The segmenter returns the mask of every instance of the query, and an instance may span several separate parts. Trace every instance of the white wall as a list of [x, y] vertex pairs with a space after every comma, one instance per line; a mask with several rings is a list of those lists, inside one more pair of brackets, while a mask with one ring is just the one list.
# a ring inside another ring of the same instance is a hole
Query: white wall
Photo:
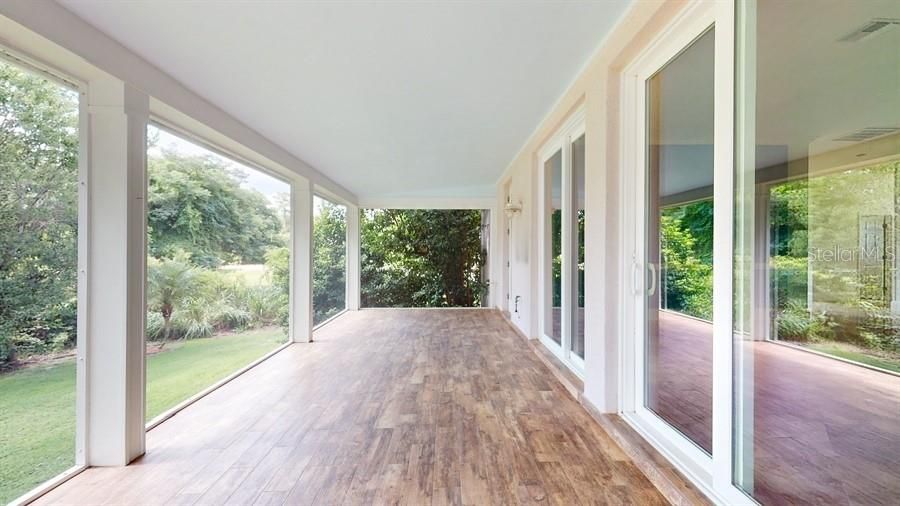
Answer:
[[[510, 264], [509, 283], [509, 309], [511, 321], [527, 336], [534, 336], [537, 314], [533, 309], [537, 277], [532, 268], [532, 261], [537, 255], [535, 236], [537, 222], [533, 219], [534, 213], [534, 183], [531, 171], [527, 170], [513, 174], [510, 184], [510, 194], [512, 203], [521, 203], [522, 211], [511, 218], [509, 222], [509, 260]], [[504, 188], [500, 185], [498, 199], [504, 199]], [[499, 244], [495, 251], [503, 251]], [[517, 306], [516, 297], [520, 298]]]
[[[510, 183], [513, 202], [522, 201], [523, 211], [513, 219], [509, 248], [511, 265], [510, 294], [511, 321], [530, 338], [538, 338], [538, 314], [542, 297], [537, 292], [540, 269], [538, 253], [540, 244], [537, 234], [540, 216], [536, 215], [538, 166], [537, 153], [548, 139], [553, 136], [574, 112], [583, 106], [585, 110], [586, 157], [585, 162], [586, 207], [585, 242], [586, 311], [585, 320], [585, 382], [583, 398], [603, 412], [618, 411], [618, 369], [619, 311], [618, 296], [621, 273], [626, 271], [626, 262], [619, 257], [619, 187], [622, 169], [619, 159], [619, 73], [687, 2], [647, 0], [634, 3], [600, 47], [589, 63], [545, 118], [506, 169], [496, 187], [498, 203], [504, 199], [504, 184]], [[512, 313], [515, 295], [521, 295], [518, 313]]]

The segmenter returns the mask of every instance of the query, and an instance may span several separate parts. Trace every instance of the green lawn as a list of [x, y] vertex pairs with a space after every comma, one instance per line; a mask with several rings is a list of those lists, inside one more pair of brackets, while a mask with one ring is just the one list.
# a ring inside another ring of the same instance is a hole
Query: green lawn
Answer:
[[269, 270], [265, 264], [238, 264], [234, 265], [227, 265], [219, 267], [218, 271], [229, 273], [236, 278], [241, 280], [251, 286], [258, 286], [268, 283]]
[[900, 362], [896, 359], [892, 360], [890, 356], [885, 355], [884, 357], [873, 355], [871, 351], [867, 352], [863, 349], [846, 343], [832, 342], [825, 342], [819, 343], [808, 343], [803, 345], [816, 351], [837, 357], [880, 368], [893, 372], [900, 373]]
[[75, 397], [75, 368], [73, 360], [51, 367], [35, 368], [0, 376], [0, 504], [5, 504], [35, 486], [74, 465]]
[[256, 330], [225, 336], [188, 341], [178, 344], [176, 348], [151, 356], [147, 362], [147, 422], [151, 419], [267, 353], [286, 341], [286, 337], [282, 330], [277, 328]]
[[[0, 504], [5, 504], [35, 486], [74, 465], [75, 397], [75, 363], [70, 360], [53, 366], [31, 368], [0, 376]], [[147, 421], [272, 350], [286, 339], [282, 329], [255, 330], [242, 333], [167, 345], [165, 351], [149, 356], [147, 362]]]

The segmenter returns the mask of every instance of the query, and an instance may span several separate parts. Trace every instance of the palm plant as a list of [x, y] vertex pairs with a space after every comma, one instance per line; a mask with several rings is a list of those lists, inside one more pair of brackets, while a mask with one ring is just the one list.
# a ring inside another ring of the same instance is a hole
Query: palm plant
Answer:
[[160, 313], [163, 320], [161, 336], [163, 343], [170, 338], [172, 331], [172, 316], [178, 306], [184, 302], [194, 297], [199, 289], [199, 282], [197, 284], [198, 270], [185, 262], [178, 260], [158, 260], [152, 259], [148, 265], [148, 280], [147, 301], [149, 310]]

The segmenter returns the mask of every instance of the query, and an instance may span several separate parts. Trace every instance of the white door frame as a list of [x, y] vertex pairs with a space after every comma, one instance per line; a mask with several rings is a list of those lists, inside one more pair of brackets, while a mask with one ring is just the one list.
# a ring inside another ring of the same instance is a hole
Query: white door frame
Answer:
[[[621, 416], [708, 496], [717, 502], [730, 505], [754, 504], [753, 500], [732, 484], [732, 271], [734, 132], [734, 3], [730, 0], [693, 0], [622, 73], [621, 155], [622, 159], [621, 200], [623, 207], [621, 226], [621, 288], [619, 393]], [[646, 82], [650, 78], [712, 27], [715, 27], [714, 130], [714, 223], [713, 394], [713, 455], [709, 455], [646, 406], [644, 347], [646, 312], [644, 295], [648, 283], [647, 268], [644, 264], [646, 225]]]
[[[541, 342], [575, 374], [583, 379], [585, 366], [583, 358], [570, 351], [574, 331], [573, 304], [577, 305], [577, 278], [573, 277], [574, 270], [570, 268], [577, 231], [573, 209], [577, 209], [577, 202], [573, 202], [574, 188], [574, 173], [572, 161], [572, 143], [585, 133], [585, 116], [583, 107], [575, 111], [538, 152], [538, 224], [540, 272], [538, 286], [539, 290], [538, 335]], [[551, 273], [547, 270], [552, 256], [552, 244], [547, 240], [551, 222], [551, 198], [550, 177], [544, 164], [558, 152], [562, 153], [561, 182], [561, 207], [563, 211], [561, 250], [563, 261], [561, 268], [561, 341], [558, 345], [546, 332], [548, 322], [552, 321]]]

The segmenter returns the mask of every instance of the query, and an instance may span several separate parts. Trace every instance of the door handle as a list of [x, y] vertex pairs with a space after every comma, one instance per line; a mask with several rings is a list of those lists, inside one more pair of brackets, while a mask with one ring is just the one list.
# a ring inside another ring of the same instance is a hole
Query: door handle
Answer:
[[657, 269], [654, 263], [648, 263], [648, 267], [650, 272], [650, 284], [648, 290], [648, 296], [652, 296], [655, 294], [657, 286]]

